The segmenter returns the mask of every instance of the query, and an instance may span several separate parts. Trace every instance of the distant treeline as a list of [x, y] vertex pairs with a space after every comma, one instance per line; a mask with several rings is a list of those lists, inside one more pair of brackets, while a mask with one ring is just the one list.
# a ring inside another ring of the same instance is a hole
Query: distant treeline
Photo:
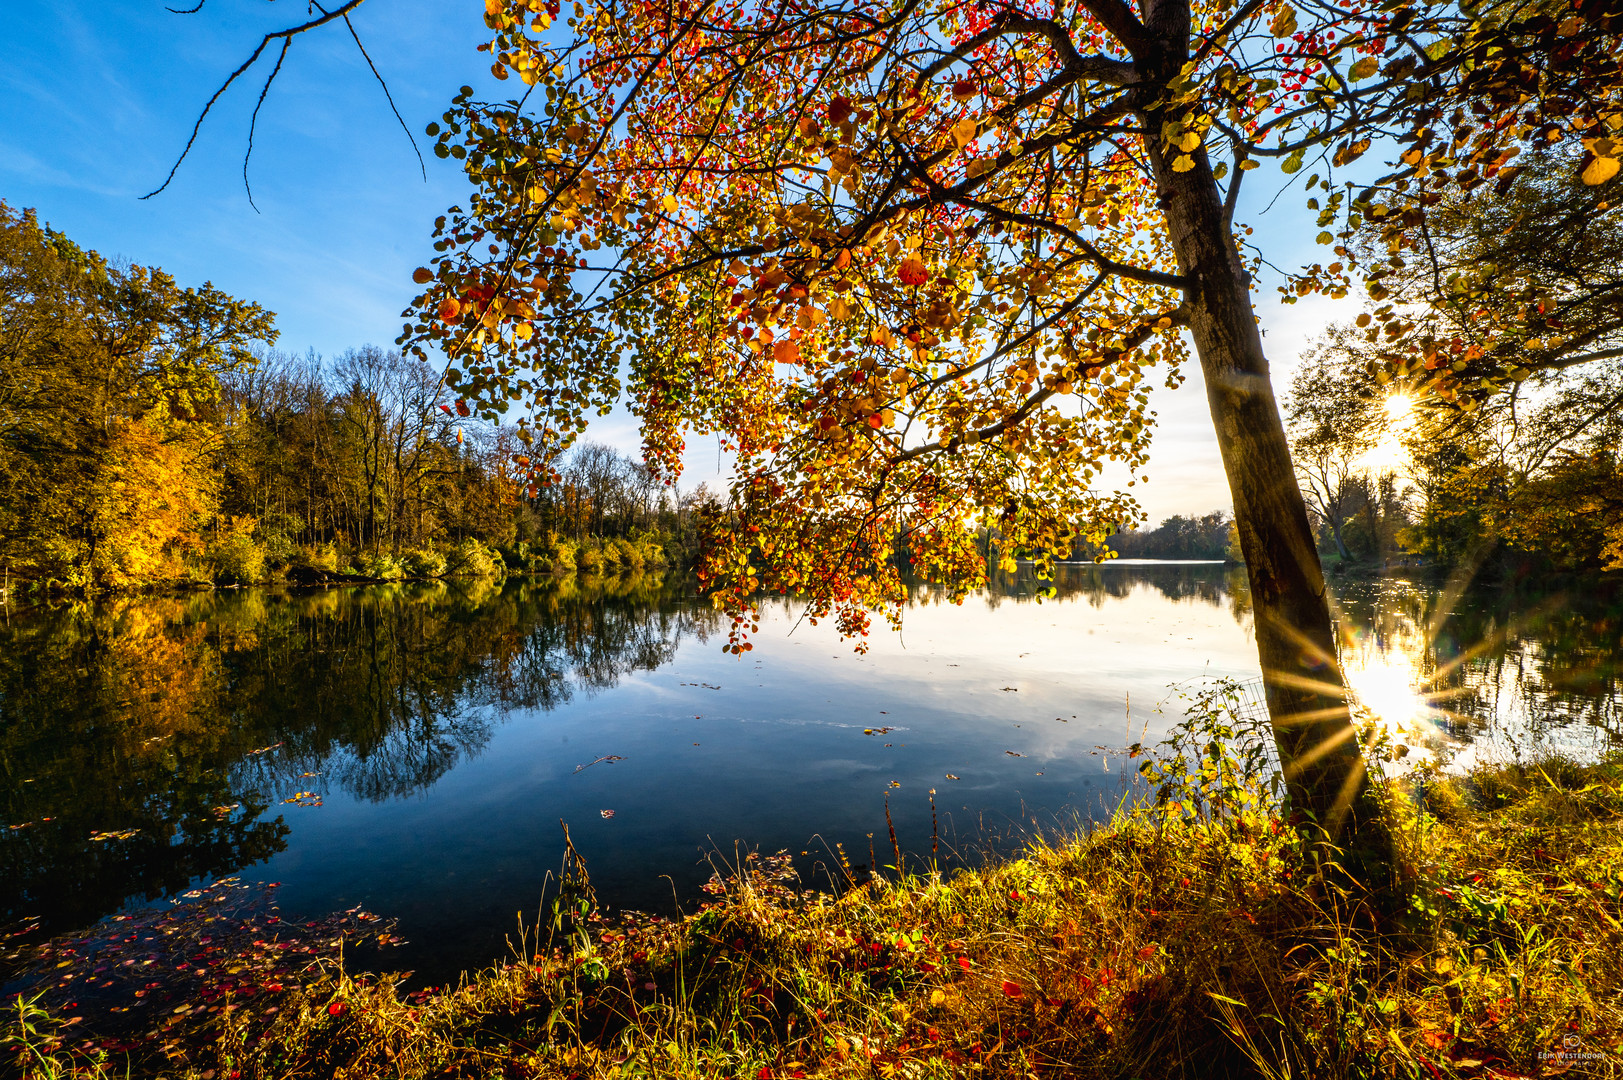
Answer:
[[257, 581], [287, 573], [392, 578], [488, 575], [514, 569], [611, 569], [689, 559], [697, 544], [694, 509], [708, 494], [674, 495], [635, 462], [607, 447], [585, 445], [549, 462], [563, 482], [533, 488], [522, 465], [534, 452], [507, 431], [465, 421], [435, 368], [372, 346], [349, 350], [331, 361], [276, 352], [273, 314], [212, 287], [182, 288], [160, 269], [114, 264], [39, 223], [32, 211], [15, 211], [0, 202], [0, 573], [6, 581], [69, 589], [115, 588], [160, 583]]
[[[1105, 544], [1121, 558], [1163, 559], [1239, 559], [1237, 541], [1233, 533], [1233, 521], [1224, 511], [1218, 510], [1198, 517], [1174, 515], [1166, 519], [1156, 529], [1122, 531], [1111, 536]], [[1073, 558], [1092, 558], [1092, 551], [1078, 551]]]

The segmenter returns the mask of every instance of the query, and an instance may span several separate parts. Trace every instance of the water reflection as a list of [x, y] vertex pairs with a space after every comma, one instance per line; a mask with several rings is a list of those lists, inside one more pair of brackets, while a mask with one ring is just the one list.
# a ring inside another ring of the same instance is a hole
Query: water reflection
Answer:
[[518, 708], [547, 710], [611, 687], [628, 671], [653, 669], [667, 662], [684, 633], [709, 634], [716, 616], [706, 609], [668, 605], [658, 578], [639, 577], [497, 587], [397, 586], [298, 594], [239, 591], [68, 604], [18, 617], [0, 631], [0, 763], [5, 777], [0, 856], [0, 911], [9, 919], [38, 914], [51, 926], [79, 926], [132, 900], [149, 900], [185, 889], [193, 880], [235, 872], [283, 850], [290, 832], [281, 810], [285, 801], [343, 794], [372, 803], [420, 791], [487, 746], [493, 727]]
[[[928, 848], [936, 797], [955, 852], [973, 853], [992, 821], [1007, 836], [1113, 807], [1121, 790], [1105, 747], [1157, 735], [1176, 716], [1154, 711], [1172, 683], [1210, 675], [1257, 676], [1244, 571], [1215, 564], [1118, 564], [1061, 566], [1050, 584], [1023, 566], [958, 607], [940, 590], [917, 586], [900, 636], [877, 632], [865, 657], [799, 621], [801, 603], [780, 597], [765, 605], [756, 651], [744, 660], [720, 655], [718, 614], [684, 582], [645, 577], [284, 593], [244, 591], [112, 600], [15, 613], [0, 630], [0, 920], [29, 914], [63, 929], [249, 866], [285, 882], [283, 905], [318, 913], [366, 902], [446, 954], [400, 961], [442, 975], [497, 954], [516, 909], [532, 911], [565, 818], [593, 857], [601, 890], [627, 904], [666, 903], [709, 877], [695, 851], [735, 839], [801, 851], [814, 833], [864, 853], [889, 804], [904, 846]], [[1550, 595], [1478, 588], [1452, 598], [1425, 584], [1389, 581], [1336, 585], [1344, 664], [1362, 699], [1389, 719], [1454, 738], [1464, 761], [1554, 748], [1585, 757], [1623, 738], [1623, 587], [1604, 581]], [[610, 755], [620, 759], [580, 773], [575, 766]]]
[[1457, 592], [1402, 579], [1343, 584], [1337, 590], [1343, 666], [1359, 698], [1394, 729], [1419, 742], [1432, 744], [1459, 769], [1481, 761], [1524, 759], [1552, 752], [1587, 758], [1623, 743], [1623, 581], [1612, 577], [1550, 590], [1478, 587]]

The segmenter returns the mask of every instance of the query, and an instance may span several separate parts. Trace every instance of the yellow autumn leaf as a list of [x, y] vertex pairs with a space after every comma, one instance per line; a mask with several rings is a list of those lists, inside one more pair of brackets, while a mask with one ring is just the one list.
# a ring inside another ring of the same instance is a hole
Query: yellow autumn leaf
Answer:
[[1200, 133], [1195, 131], [1190, 131], [1183, 134], [1176, 142], [1177, 148], [1187, 153], [1191, 152], [1200, 145], [1201, 141]]
[[1350, 70], [1350, 75], [1353, 80], [1362, 80], [1376, 73], [1378, 66], [1378, 58], [1371, 56], [1366, 56], [1353, 64]]
[[668, 213], [675, 214], [679, 208], [679, 203], [675, 195], [667, 193], [662, 200], [665, 209]]
[[958, 147], [962, 148], [964, 146], [976, 137], [977, 123], [973, 117], [966, 116], [953, 126], [951, 132]]
[[1586, 185], [1593, 186], [1607, 182], [1618, 173], [1620, 164], [1618, 159], [1610, 157], [1597, 157], [1582, 171], [1581, 178]]
[[1175, 159], [1172, 167], [1175, 172], [1181, 173], [1189, 171], [1195, 166], [1192, 157], [1187, 154], [1182, 154]]

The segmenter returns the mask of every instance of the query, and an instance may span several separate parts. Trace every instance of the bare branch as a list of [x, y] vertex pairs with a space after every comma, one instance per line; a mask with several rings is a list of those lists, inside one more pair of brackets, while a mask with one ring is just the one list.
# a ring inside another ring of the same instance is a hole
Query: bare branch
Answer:
[[293, 27], [266, 34], [247, 59], [232, 72], [208, 100], [198, 117], [183, 149], [162, 184], [152, 191], [139, 197], [144, 200], [150, 198], [166, 189], [195, 144], [202, 124], [214, 106], [232, 84], [254, 65], [273, 41], [280, 40], [284, 41], [283, 54], [285, 56], [286, 44], [294, 37], [345, 16], [359, 6], [365, 0], [348, 0], [332, 12], [325, 12], [319, 17]]

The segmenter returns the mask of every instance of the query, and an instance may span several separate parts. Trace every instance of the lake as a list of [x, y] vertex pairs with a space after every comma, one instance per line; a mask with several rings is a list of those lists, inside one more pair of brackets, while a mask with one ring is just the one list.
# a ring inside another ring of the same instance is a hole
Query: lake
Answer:
[[[1025, 569], [958, 605], [920, 587], [897, 635], [877, 625], [863, 656], [826, 627], [803, 624], [797, 601], [768, 601], [750, 654], [724, 655], [726, 622], [679, 577], [413, 585], [306, 591], [233, 590], [7, 610], [0, 637], [0, 925], [32, 916], [59, 932], [165, 900], [223, 874], [271, 883], [288, 918], [363, 906], [397, 920], [406, 944], [382, 961], [434, 982], [500, 957], [521, 911], [532, 920], [568, 829], [605, 904], [668, 912], [695, 905], [712, 870], [747, 849], [790, 850], [823, 883], [842, 850], [851, 864], [894, 863], [886, 812], [908, 857], [958, 865], [1013, 848], [1034, 833], [1108, 814], [1127, 790], [1116, 751], [1141, 737], [1153, 742], [1182, 712], [1172, 684], [1258, 676], [1244, 572], [1214, 564], [1128, 564], [1061, 566], [1051, 599]], [[1616, 578], [1540, 592], [1510, 587], [1452, 592], [1405, 579], [1334, 585], [1345, 666], [1362, 699], [1419, 744], [1443, 745], [1458, 763], [1560, 752], [1589, 758], [1623, 741], [1623, 587]]]

